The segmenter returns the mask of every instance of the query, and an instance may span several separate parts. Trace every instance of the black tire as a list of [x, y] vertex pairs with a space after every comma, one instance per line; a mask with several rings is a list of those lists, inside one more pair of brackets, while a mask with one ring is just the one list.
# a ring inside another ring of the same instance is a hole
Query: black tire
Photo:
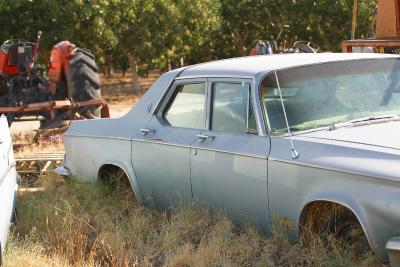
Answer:
[[[68, 90], [68, 97], [75, 101], [84, 101], [97, 99], [101, 99], [100, 83], [97, 64], [96, 66], [94, 55], [85, 49], [78, 49], [75, 56], [69, 61], [69, 68], [66, 67], [65, 74]], [[78, 108], [77, 113], [82, 116], [89, 119], [97, 118], [101, 118], [101, 106], [88, 106]]]
[[18, 212], [16, 208], [15, 209], [12, 215], [11, 222], [12, 224], [16, 226], [18, 223]]
[[358, 220], [349, 210], [344, 209], [340, 209], [336, 211], [331, 221], [330, 230], [333, 235], [338, 239], [343, 241], [348, 244], [350, 248], [354, 251], [356, 255], [364, 255], [371, 250], [368, 240], [361, 225]]
[[10, 128], [15, 118], [15, 113], [7, 113], [6, 116], [8, 123], [8, 125]]

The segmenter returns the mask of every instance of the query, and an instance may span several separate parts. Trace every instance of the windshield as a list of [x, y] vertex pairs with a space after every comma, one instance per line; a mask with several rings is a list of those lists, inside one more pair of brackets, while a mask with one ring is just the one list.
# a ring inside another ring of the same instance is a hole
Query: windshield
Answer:
[[[400, 115], [400, 61], [396, 59], [373, 59], [371, 60], [363, 60], [340, 62], [334, 62], [279, 71], [277, 73], [290, 128], [294, 132], [324, 127], [351, 120], [373, 116], [394, 115]], [[267, 127], [271, 133], [286, 133], [287, 129], [274, 72], [263, 80], [260, 93], [264, 108]]]

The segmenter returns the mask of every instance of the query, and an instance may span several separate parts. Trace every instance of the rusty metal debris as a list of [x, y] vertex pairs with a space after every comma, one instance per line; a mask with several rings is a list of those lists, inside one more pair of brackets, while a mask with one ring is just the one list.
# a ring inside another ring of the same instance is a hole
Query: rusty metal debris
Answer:
[[33, 186], [38, 177], [42, 175], [50, 172], [56, 168], [62, 166], [64, 154], [64, 152], [59, 150], [49, 150], [47, 151], [37, 151], [30, 153], [17, 153], [15, 158], [17, 171], [21, 177], [20, 184], [25, 187], [29, 187]]

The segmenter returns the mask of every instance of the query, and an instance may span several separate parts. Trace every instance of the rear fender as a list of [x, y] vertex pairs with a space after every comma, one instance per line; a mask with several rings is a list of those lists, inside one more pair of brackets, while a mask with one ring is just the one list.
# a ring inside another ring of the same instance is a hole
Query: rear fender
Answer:
[[132, 189], [134, 193], [135, 197], [139, 203], [142, 203], [142, 199], [140, 194], [140, 190], [137, 178], [132, 165], [128, 166], [125, 163], [121, 162], [107, 161], [102, 164], [98, 171], [99, 173], [101, 168], [102, 167], [106, 165], [112, 165], [117, 167], [121, 169], [125, 173], [128, 178]]

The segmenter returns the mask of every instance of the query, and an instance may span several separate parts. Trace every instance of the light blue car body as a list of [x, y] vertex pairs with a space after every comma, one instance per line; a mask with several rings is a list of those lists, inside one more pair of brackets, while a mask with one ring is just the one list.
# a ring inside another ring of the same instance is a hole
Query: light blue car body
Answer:
[[[248, 57], [218, 61], [177, 69], [161, 76], [129, 113], [120, 118], [83, 121], [74, 122], [64, 136], [66, 152], [63, 172], [87, 181], [95, 181], [102, 166], [111, 165], [120, 167], [128, 176], [137, 199], [142, 202], [150, 198], [165, 207], [178, 200], [203, 201], [226, 211], [236, 219], [254, 222], [267, 233], [280, 218], [286, 218], [294, 223], [291, 234], [298, 236], [301, 215], [307, 205], [317, 201], [327, 201], [346, 206], [357, 217], [371, 246], [383, 261], [389, 260], [385, 246], [390, 239], [400, 235], [400, 122], [395, 122], [352, 128], [307, 133], [293, 136], [293, 143], [300, 156], [294, 160], [292, 156], [289, 135], [269, 136], [265, 126], [259, 93], [260, 82], [268, 74], [276, 70], [333, 62], [389, 58], [400, 58], [392, 55], [364, 54], [300, 54]], [[238, 81], [250, 85], [253, 98], [253, 107], [259, 131], [257, 135], [242, 135], [173, 127], [164, 121], [160, 114], [175, 84], [188, 81]], [[213, 136], [213, 142], [199, 142], [197, 135]], [[394, 249], [400, 244], [392, 241]]]
[[17, 183], [17, 175], [14, 158], [11, 138], [7, 120], [5, 116], [1, 116], [0, 119], [0, 240], [1, 254], [3, 253], [5, 248], [10, 225], [13, 214], [15, 210], [17, 195], [18, 184]]

